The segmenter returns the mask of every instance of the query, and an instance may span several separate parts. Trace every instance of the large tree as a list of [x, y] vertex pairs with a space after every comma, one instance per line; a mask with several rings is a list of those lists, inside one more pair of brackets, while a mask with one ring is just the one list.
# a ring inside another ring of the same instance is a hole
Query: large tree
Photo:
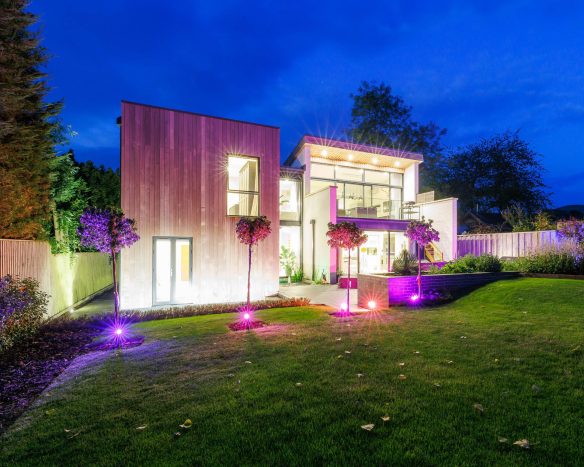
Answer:
[[61, 126], [56, 118], [61, 108], [61, 102], [50, 103], [45, 100], [49, 89], [42, 69], [47, 60], [46, 50], [40, 45], [39, 32], [31, 30], [37, 18], [26, 10], [27, 2], [23, 0], [0, 0], [0, 211], [0, 238], [36, 239], [45, 236], [50, 214], [50, 180], [48, 175], [55, 145], [61, 141]]
[[119, 169], [106, 168], [104, 165], [97, 166], [91, 160], [84, 162], [76, 162], [79, 169], [79, 175], [84, 181], [88, 188], [88, 204], [102, 209], [111, 208], [120, 208], [121, 178]]
[[449, 194], [459, 198], [459, 209], [474, 209], [480, 212], [499, 212], [512, 205], [518, 206], [525, 210], [528, 214], [532, 214], [546, 207], [549, 203], [548, 192], [542, 178], [543, 168], [538, 156], [516, 132], [507, 132], [458, 149], [448, 157], [448, 168], [446, 178]]
[[443, 147], [440, 139], [446, 134], [446, 130], [439, 127], [434, 122], [420, 123], [415, 121], [412, 116], [412, 107], [408, 106], [401, 97], [392, 93], [392, 88], [383, 83], [377, 84], [365, 81], [360, 86], [356, 94], [352, 94], [353, 104], [351, 115], [351, 124], [347, 131], [347, 135], [355, 142], [393, 148], [400, 150], [423, 153], [424, 161], [420, 169], [420, 187], [421, 191], [435, 190], [440, 191], [442, 184], [442, 155]]

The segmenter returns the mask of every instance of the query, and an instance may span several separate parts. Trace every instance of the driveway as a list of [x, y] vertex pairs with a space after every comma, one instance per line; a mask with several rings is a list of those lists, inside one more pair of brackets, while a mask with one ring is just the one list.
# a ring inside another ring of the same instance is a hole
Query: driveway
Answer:
[[[312, 304], [324, 304], [338, 309], [341, 303], [346, 302], [346, 289], [341, 289], [336, 285], [331, 285], [293, 284], [289, 286], [286, 285], [280, 286], [279, 293], [283, 296], [291, 298], [296, 297], [302, 297], [310, 299]], [[350, 292], [350, 299], [351, 311], [367, 311], [357, 306], [357, 290], [353, 288]]]

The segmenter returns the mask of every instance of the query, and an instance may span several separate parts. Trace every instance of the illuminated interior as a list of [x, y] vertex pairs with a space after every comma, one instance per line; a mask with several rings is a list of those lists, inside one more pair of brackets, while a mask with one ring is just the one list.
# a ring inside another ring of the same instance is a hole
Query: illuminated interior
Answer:
[[231, 155], [228, 158], [228, 178], [227, 211], [228, 215], [237, 216], [258, 216], [259, 210], [259, 162], [257, 158], [241, 156]]
[[[282, 246], [289, 248], [295, 254], [296, 258], [296, 269], [300, 268], [301, 248], [301, 226], [281, 226], [279, 235], [280, 243], [280, 251]], [[279, 275], [282, 277], [286, 275], [284, 268], [280, 265]]]
[[284, 179], [280, 179], [280, 193], [279, 197], [280, 215], [280, 219], [284, 221], [300, 221], [300, 182], [296, 180]]
[[[404, 233], [400, 232], [374, 231], [364, 231], [368, 237], [367, 241], [358, 249], [351, 250], [351, 274], [364, 273], [387, 273], [391, 264], [395, 258], [403, 249], [407, 249], [408, 243]], [[348, 269], [348, 254], [346, 250], [341, 250], [341, 272], [346, 276]]]
[[192, 301], [192, 291], [191, 240], [182, 238], [154, 238], [154, 303], [158, 304], [181, 303], [187, 303]]

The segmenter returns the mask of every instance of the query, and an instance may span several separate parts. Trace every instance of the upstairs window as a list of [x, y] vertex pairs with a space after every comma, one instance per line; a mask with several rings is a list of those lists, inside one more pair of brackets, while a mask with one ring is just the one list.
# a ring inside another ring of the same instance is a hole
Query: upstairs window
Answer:
[[295, 180], [281, 179], [280, 182], [280, 195], [279, 199], [280, 209], [280, 220], [293, 221], [300, 221], [300, 197], [299, 182]]
[[227, 204], [227, 214], [231, 216], [259, 216], [259, 159], [246, 156], [228, 155], [228, 181]]

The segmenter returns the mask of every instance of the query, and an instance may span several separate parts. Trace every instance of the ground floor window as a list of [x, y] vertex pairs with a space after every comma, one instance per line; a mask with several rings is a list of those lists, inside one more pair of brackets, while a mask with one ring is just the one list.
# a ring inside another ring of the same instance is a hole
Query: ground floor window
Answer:
[[[368, 237], [367, 241], [358, 249], [351, 250], [351, 274], [362, 273], [385, 273], [389, 271], [394, 259], [403, 249], [407, 249], [407, 239], [403, 232], [373, 231], [365, 231]], [[340, 269], [342, 274], [346, 276], [349, 265], [348, 251], [342, 250], [341, 254]]]
[[[294, 270], [296, 271], [300, 270], [301, 247], [301, 226], [281, 226], [280, 229], [279, 239], [280, 243], [280, 253], [282, 253], [283, 247], [289, 250], [294, 254], [295, 260]], [[279, 276], [284, 277], [286, 273], [281, 263], [280, 265]]]
[[153, 304], [186, 303], [192, 300], [192, 239], [188, 238], [160, 237], [155, 237], [153, 241]]

